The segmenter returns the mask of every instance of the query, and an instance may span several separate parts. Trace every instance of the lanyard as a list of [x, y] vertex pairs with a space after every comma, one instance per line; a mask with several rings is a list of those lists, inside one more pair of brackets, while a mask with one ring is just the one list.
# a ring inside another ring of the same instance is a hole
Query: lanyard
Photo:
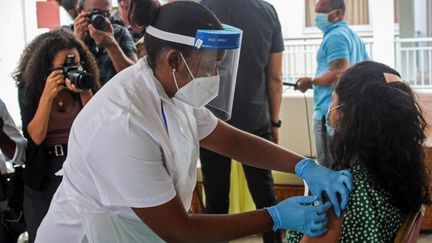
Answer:
[[166, 116], [164, 110], [163, 103], [161, 100], [161, 111], [164, 124], [166, 130], [168, 133], [168, 128]]

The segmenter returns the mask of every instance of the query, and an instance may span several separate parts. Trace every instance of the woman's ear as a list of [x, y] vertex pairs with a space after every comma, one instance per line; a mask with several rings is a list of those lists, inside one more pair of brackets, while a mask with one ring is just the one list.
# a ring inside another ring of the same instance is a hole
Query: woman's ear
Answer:
[[166, 58], [165, 63], [169, 66], [171, 70], [175, 69], [176, 71], [179, 70], [179, 66], [181, 65], [181, 57], [178, 51], [174, 49], [170, 49], [172, 50], [168, 50], [165, 56]]

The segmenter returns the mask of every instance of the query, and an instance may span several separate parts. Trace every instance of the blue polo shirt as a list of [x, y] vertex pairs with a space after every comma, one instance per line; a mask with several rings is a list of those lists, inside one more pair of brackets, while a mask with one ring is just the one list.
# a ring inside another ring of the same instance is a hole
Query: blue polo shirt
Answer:
[[[349, 65], [352, 65], [368, 59], [368, 55], [366, 51], [364, 43], [356, 33], [349, 28], [347, 22], [343, 21], [339, 21], [328, 27], [324, 32], [323, 42], [322, 42], [317, 54], [317, 64], [316, 77], [319, 77], [329, 71], [331, 62], [338, 59], [349, 59]], [[333, 86], [327, 86], [313, 85], [314, 93], [314, 109], [313, 120], [321, 120], [327, 113], [328, 108], [331, 102], [331, 95], [333, 91]]]

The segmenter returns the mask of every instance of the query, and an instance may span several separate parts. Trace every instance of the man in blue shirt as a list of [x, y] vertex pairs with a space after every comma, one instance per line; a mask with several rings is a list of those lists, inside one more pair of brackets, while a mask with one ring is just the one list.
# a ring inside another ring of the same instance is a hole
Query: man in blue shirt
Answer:
[[296, 84], [299, 91], [304, 92], [310, 88], [314, 89], [314, 112], [313, 114], [315, 138], [317, 151], [317, 159], [320, 164], [324, 165], [328, 165], [327, 153], [327, 141], [331, 131], [326, 131], [325, 120], [331, 101], [331, 97], [333, 90], [333, 86], [347, 68], [351, 65], [368, 59], [364, 43], [357, 34], [350, 29], [347, 22], [344, 21], [345, 7], [344, 0], [319, 0], [316, 5], [316, 17], [315, 19], [316, 25], [324, 34], [323, 41], [317, 53], [317, 68], [315, 78], [305, 77], [299, 79]]

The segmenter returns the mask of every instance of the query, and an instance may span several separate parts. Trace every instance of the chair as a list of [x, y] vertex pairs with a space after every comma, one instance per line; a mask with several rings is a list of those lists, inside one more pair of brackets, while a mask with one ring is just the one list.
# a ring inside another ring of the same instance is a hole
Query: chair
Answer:
[[399, 229], [395, 239], [394, 243], [416, 243], [417, 238], [419, 235], [422, 223], [425, 214], [425, 210], [426, 208], [423, 204], [420, 209], [416, 212], [409, 214], [405, 219]]

